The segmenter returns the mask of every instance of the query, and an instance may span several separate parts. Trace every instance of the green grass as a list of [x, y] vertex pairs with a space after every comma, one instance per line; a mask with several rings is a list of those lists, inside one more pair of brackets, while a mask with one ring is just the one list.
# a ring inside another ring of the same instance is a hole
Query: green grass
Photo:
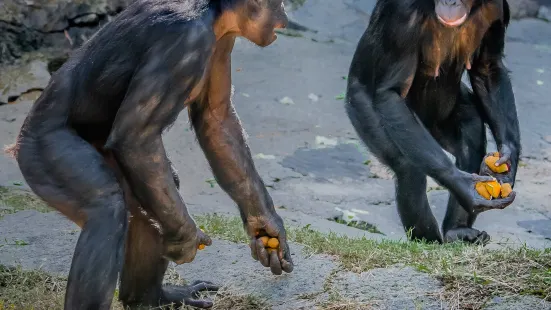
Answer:
[[[315, 231], [306, 226], [301, 228], [288, 228], [288, 239], [304, 245], [307, 253], [322, 253], [332, 255], [339, 259], [343, 267], [354, 272], [360, 272], [376, 268], [383, 268], [401, 264], [414, 267], [419, 271], [432, 275], [441, 280], [445, 288], [444, 298], [465, 309], [480, 309], [492, 296], [533, 295], [551, 301], [551, 249], [539, 250], [529, 248], [525, 246], [517, 247], [504, 246], [499, 249], [494, 249], [457, 243], [441, 245], [416, 242], [388, 241], [377, 241], [364, 238], [352, 238], [331, 233], [327, 234]], [[34, 304], [35, 309], [55, 309], [59, 307], [64, 291], [65, 279], [50, 276], [38, 271], [25, 271], [0, 269], [0, 309], [10, 309], [10, 303], [18, 305], [15, 309], [27, 309]], [[240, 218], [215, 215], [195, 216], [198, 225], [212, 236], [235, 242], [248, 243]], [[44, 212], [52, 211], [44, 203], [30, 192], [14, 188], [0, 187], [0, 216], [28, 209]], [[245, 306], [236, 309], [260, 309], [249, 304], [262, 303], [254, 297], [243, 295], [236, 297], [234, 293], [228, 297], [217, 296], [226, 302], [234, 302]], [[334, 309], [349, 309], [351, 304], [338, 302]], [[48, 306], [44, 308], [35, 306], [43, 304]]]
[[50, 212], [54, 210], [47, 206], [44, 202], [31, 192], [24, 190], [11, 187], [0, 186], [0, 219], [4, 216], [8, 214], [12, 214], [24, 210], [35, 210], [41, 212]]
[[[355, 272], [361, 272], [376, 268], [384, 268], [399, 264], [411, 266], [422, 272], [430, 274], [441, 280], [445, 288], [444, 298], [466, 309], [480, 309], [492, 296], [533, 295], [551, 301], [551, 249], [541, 250], [532, 249], [525, 246], [515, 247], [504, 246], [499, 249], [490, 249], [480, 246], [469, 245], [460, 243], [439, 245], [419, 242], [388, 241], [376, 241], [365, 238], [352, 238], [331, 233], [327, 234], [312, 230], [308, 227], [301, 228], [288, 228], [288, 239], [304, 245], [309, 253], [322, 253], [337, 256], [345, 269]], [[218, 215], [196, 216], [197, 223], [210, 235], [236, 242], [248, 242], [240, 218], [228, 218]]]
[[[43, 271], [31, 270], [23, 270], [20, 268], [7, 268], [0, 265], [0, 310], [38, 310], [63, 309], [64, 298], [66, 285], [66, 278], [51, 275]], [[214, 304], [212, 310], [224, 310], [228, 309], [243, 310], [255, 310], [270, 309], [269, 305], [265, 300], [254, 295], [247, 294], [224, 287], [214, 295], [210, 297]], [[123, 306], [118, 300], [118, 291], [115, 291], [111, 310], [123, 310]], [[196, 308], [183, 307], [184, 310], [191, 310]], [[166, 309], [175, 309], [175, 307], [163, 307]]]

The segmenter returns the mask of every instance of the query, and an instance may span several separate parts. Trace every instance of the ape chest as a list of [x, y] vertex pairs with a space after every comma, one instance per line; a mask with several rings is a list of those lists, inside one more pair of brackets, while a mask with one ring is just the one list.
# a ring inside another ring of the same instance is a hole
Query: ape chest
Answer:
[[431, 19], [426, 21], [423, 27], [424, 30], [420, 50], [421, 57], [420, 62], [420, 68], [424, 74], [433, 77], [438, 77], [443, 73], [454, 73], [461, 72], [465, 69], [470, 70], [473, 59], [481, 45], [485, 36], [493, 23], [499, 20], [501, 16], [501, 8], [494, 3], [490, 3], [485, 5], [472, 14], [462, 27], [454, 28], [449, 28], [442, 25], [438, 21]]

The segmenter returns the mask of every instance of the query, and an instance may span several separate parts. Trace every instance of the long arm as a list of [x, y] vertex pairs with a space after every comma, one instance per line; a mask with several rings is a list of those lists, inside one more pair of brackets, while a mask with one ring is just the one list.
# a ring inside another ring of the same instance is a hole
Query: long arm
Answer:
[[487, 122], [491, 130], [501, 155], [505, 155], [504, 161], [510, 158], [511, 162], [511, 172], [512, 180], [508, 180], [514, 182], [521, 149], [519, 124], [517, 114], [514, 95], [507, 70], [502, 61], [504, 47], [505, 33], [505, 25], [500, 22], [493, 25], [483, 40], [478, 56], [474, 59], [472, 69], [469, 73], [472, 86], [475, 93], [479, 98]]
[[110, 135], [105, 147], [112, 150], [136, 196], [142, 206], [152, 212], [159, 221], [166, 238], [178, 240], [194, 224], [186, 209], [183, 201], [178, 192], [163, 144], [161, 134], [163, 129], [176, 119], [179, 113], [184, 107], [184, 102], [191, 89], [199, 80], [206, 66], [208, 53], [202, 53], [210, 43], [208, 34], [194, 36], [195, 40], [191, 40], [190, 36], [170, 37], [162, 38], [149, 53], [144, 62], [134, 75], [124, 100], [118, 112]]
[[[256, 169], [248, 146], [246, 142], [243, 129], [231, 101], [231, 51], [233, 47], [234, 39], [229, 37], [217, 42], [217, 46], [209, 76], [208, 87], [206, 98], [193, 104], [190, 108], [190, 118], [199, 141], [218, 183], [237, 205], [240, 211], [246, 231], [250, 238], [251, 255], [261, 262], [263, 266], [271, 268], [272, 273], [292, 272], [293, 268], [292, 260], [282, 219], [277, 215], [271, 198], [261, 178]], [[268, 253], [263, 244], [258, 237], [265, 235], [279, 239], [279, 250]]]
[[191, 106], [190, 117], [199, 142], [213, 171], [215, 178], [220, 185], [238, 205], [244, 221], [248, 218], [270, 214], [275, 214], [272, 200], [263, 182], [256, 169], [248, 146], [245, 140], [244, 131], [231, 101], [231, 50], [233, 46], [233, 37], [217, 43], [217, 50], [213, 58], [213, 65], [209, 78], [207, 98], [201, 102], [196, 102]]

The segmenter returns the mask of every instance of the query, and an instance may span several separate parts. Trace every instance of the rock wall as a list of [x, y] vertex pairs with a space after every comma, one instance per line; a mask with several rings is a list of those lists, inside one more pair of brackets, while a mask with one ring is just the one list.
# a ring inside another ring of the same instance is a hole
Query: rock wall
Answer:
[[2, 0], [0, 7], [0, 63], [9, 63], [21, 57], [23, 53], [35, 50], [44, 47], [53, 47], [66, 50], [79, 46], [93, 34], [102, 23], [106, 23], [110, 17], [116, 14], [126, 7], [132, 0]]
[[[123, 9], [134, 0], [0, 0], [0, 63], [12, 63], [21, 57], [24, 53], [37, 50], [41, 48], [54, 48], [58, 52], [66, 53], [72, 49], [79, 46], [91, 36], [98, 28]], [[509, 0], [513, 18], [536, 17], [551, 19], [551, 14], [544, 6], [551, 7], [551, 0]], [[288, 8], [292, 9], [309, 0], [286, 0]]]

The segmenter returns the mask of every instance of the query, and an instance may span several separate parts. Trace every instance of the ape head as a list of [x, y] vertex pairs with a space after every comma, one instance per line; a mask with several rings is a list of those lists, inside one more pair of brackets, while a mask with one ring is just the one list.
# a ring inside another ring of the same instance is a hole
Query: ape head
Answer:
[[275, 29], [280, 28], [285, 28], [287, 24], [288, 20], [284, 7], [283, 0], [242, 0], [240, 4], [236, 9], [237, 17], [237, 25], [241, 35], [257, 45], [263, 47], [267, 46], [275, 41], [277, 37], [275, 33]]
[[475, 0], [435, 0], [435, 12], [439, 22], [449, 27], [456, 27], [462, 25], [466, 21], [468, 17], [472, 7]]

